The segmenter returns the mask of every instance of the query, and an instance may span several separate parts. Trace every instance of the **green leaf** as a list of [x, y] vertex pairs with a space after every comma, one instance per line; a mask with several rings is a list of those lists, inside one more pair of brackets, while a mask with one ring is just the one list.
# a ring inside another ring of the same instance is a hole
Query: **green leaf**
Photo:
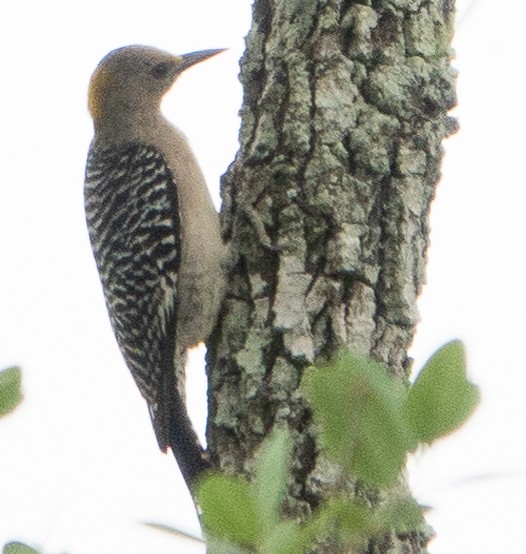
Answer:
[[341, 496], [331, 498], [325, 507], [327, 511], [326, 520], [331, 522], [338, 534], [342, 544], [347, 547], [352, 547], [352, 551], [358, 551], [364, 548], [372, 537], [383, 535], [392, 531], [408, 533], [418, 528], [422, 520], [420, 508], [410, 499], [398, 499], [381, 505], [374, 509], [366, 505], [362, 501]]
[[420, 507], [411, 499], [399, 498], [381, 505], [375, 508], [371, 508], [358, 499], [351, 499], [344, 495], [339, 496], [332, 496], [324, 505], [320, 507], [315, 515], [305, 522], [301, 530], [301, 548], [290, 552], [310, 552], [315, 539], [324, 539], [327, 535], [337, 533], [343, 547], [337, 551], [348, 551], [350, 546], [353, 552], [362, 550], [372, 537], [383, 535], [393, 530], [403, 533], [409, 533], [419, 528], [423, 520]]
[[292, 551], [301, 553], [313, 551], [313, 545], [316, 540], [323, 540], [330, 532], [334, 530], [334, 523], [339, 513], [340, 505], [334, 507], [337, 501], [332, 497], [324, 504], [309, 518], [304, 522], [295, 538], [295, 545], [297, 549]]
[[440, 348], [427, 362], [409, 391], [406, 403], [407, 420], [412, 428], [419, 442], [430, 443], [439, 438], [449, 434], [463, 424], [473, 412], [479, 401], [479, 388], [466, 378], [465, 356], [464, 347], [460, 341], [453, 341]]
[[248, 550], [232, 543], [228, 541], [219, 539], [213, 536], [208, 536], [206, 541], [207, 551], [214, 554], [251, 554], [253, 551], [253, 549]]
[[409, 533], [418, 529], [423, 523], [422, 509], [412, 498], [398, 498], [381, 505], [374, 513], [375, 526], [377, 530], [377, 534], [383, 533], [389, 530], [393, 529], [398, 533]]
[[371, 509], [358, 501], [351, 500], [341, 501], [340, 499], [341, 504], [337, 520], [339, 532], [342, 541], [344, 545], [352, 546], [353, 550], [360, 550], [366, 546], [368, 540], [374, 533], [374, 528], [373, 513]]
[[[313, 538], [322, 538], [330, 534], [337, 535], [341, 544], [337, 551], [347, 552], [351, 546], [353, 552], [359, 551], [365, 547], [368, 541], [376, 532], [374, 511], [359, 500], [351, 499], [346, 495], [331, 497], [318, 512], [318, 521], [315, 523], [321, 532], [317, 535], [313, 535]], [[312, 527], [312, 523], [307, 523], [306, 528]]]
[[209, 534], [221, 540], [226, 540], [241, 546], [256, 546], [260, 536], [260, 527], [255, 503], [250, 484], [246, 480], [236, 477], [217, 474], [208, 474], [197, 488], [197, 502], [203, 511], [201, 518], [207, 535]]
[[259, 551], [262, 554], [303, 554], [307, 551], [303, 540], [302, 531], [302, 527], [298, 522], [286, 521], [287, 522], [277, 523], [268, 533], [263, 535], [263, 543]]
[[373, 486], [386, 486], [393, 483], [405, 461], [406, 453], [414, 442], [404, 417], [403, 409], [406, 393], [402, 384], [389, 374], [383, 365], [345, 352], [332, 366], [313, 368], [307, 372], [304, 387], [311, 405], [322, 443], [328, 455], [358, 478]]
[[276, 429], [262, 445], [258, 460], [254, 485], [256, 506], [264, 532], [273, 529], [280, 520], [281, 504], [286, 492], [291, 444], [291, 437], [289, 431], [282, 429]]
[[3, 549], [3, 554], [39, 554], [39, 552], [33, 548], [30, 547], [22, 543], [18, 542], [10, 542], [5, 545]]
[[4, 370], [0, 372], [0, 416], [4, 415], [10, 412], [19, 404], [22, 399], [21, 384], [21, 368], [13, 367]]

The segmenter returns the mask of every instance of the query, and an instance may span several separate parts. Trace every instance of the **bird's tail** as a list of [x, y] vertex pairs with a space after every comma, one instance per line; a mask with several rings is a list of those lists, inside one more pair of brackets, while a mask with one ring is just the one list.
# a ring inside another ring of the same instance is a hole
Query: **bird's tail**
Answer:
[[199, 440], [187, 412], [185, 399], [184, 380], [184, 374], [186, 358], [186, 352], [180, 352], [174, 358], [171, 368], [163, 368], [163, 385], [160, 392], [158, 403], [151, 408], [152, 421], [160, 449], [165, 452], [170, 448], [178, 464], [182, 474], [189, 488], [193, 486], [204, 471], [211, 467], [208, 457]]

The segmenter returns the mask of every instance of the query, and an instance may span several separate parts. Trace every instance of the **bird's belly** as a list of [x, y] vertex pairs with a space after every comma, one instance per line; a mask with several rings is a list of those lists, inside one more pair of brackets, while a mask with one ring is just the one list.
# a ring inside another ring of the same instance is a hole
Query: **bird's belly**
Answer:
[[224, 293], [224, 270], [221, 257], [218, 252], [206, 254], [206, 259], [197, 260], [189, 267], [183, 261], [181, 265], [179, 290], [184, 292], [178, 299], [178, 306], [179, 312], [178, 317], [177, 344], [183, 347], [189, 347], [207, 339], [214, 328]]

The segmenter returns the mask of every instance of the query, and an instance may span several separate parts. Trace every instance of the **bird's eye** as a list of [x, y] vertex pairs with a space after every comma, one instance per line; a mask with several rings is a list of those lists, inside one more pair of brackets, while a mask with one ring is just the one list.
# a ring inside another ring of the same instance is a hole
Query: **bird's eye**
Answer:
[[160, 79], [164, 78], [168, 75], [171, 65], [166, 62], [162, 62], [154, 66], [151, 72], [154, 77]]

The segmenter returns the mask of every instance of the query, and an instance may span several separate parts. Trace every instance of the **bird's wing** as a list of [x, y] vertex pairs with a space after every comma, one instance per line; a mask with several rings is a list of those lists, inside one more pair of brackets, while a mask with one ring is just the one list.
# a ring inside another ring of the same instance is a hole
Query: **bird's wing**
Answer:
[[161, 153], [152, 146], [133, 143], [104, 150], [90, 149], [86, 168], [85, 201], [89, 233], [105, 295], [107, 306], [119, 346], [142, 394], [152, 409], [159, 401], [158, 395], [165, 377], [162, 368], [167, 366], [165, 356], [171, 356], [173, 360], [177, 303], [177, 279], [180, 257], [180, 223], [176, 185], [173, 177]]

